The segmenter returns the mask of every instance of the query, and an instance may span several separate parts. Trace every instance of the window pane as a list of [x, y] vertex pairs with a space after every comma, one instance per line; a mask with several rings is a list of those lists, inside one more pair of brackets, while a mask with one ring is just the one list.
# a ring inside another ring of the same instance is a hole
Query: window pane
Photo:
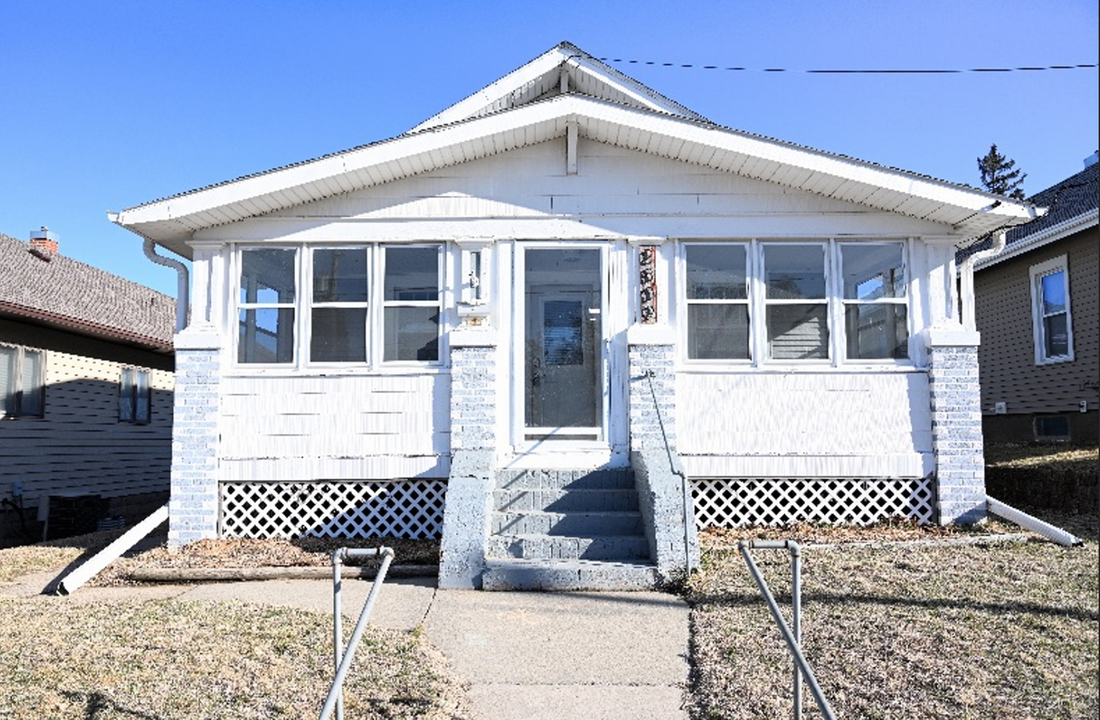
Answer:
[[1067, 317], [1066, 313], [1062, 313], [1044, 318], [1043, 323], [1045, 350], [1046, 357], [1063, 357], [1069, 355], [1069, 343]]
[[312, 313], [312, 326], [310, 350], [310, 360], [314, 362], [366, 362], [366, 322], [367, 310], [364, 306], [356, 308], [313, 308]]
[[882, 359], [886, 358], [903, 359], [908, 356], [907, 310], [904, 305], [896, 303], [865, 305], [849, 305], [845, 308], [846, 316], [847, 358], [852, 359]]
[[119, 392], [119, 422], [133, 422], [134, 418], [134, 370], [131, 368], [123, 368], [120, 373]]
[[15, 413], [15, 397], [16, 389], [15, 385], [16, 377], [16, 348], [0, 346], [0, 412], [8, 416]]
[[292, 249], [265, 249], [244, 249], [241, 254], [241, 264], [240, 303], [293, 303], [295, 298], [295, 261], [296, 251]]
[[261, 308], [240, 310], [240, 335], [238, 347], [238, 363], [289, 363], [293, 361], [294, 332], [294, 310], [290, 308]]
[[742, 246], [728, 245], [690, 245], [686, 248], [687, 274], [687, 298], [692, 299], [747, 299], [746, 247]]
[[903, 263], [902, 246], [898, 244], [888, 244], [855, 245], [845, 244], [841, 246], [843, 277], [843, 294], [844, 299], [874, 300], [885, 298], [899, 298], [905, 296], [905, 272]]
[[386, 301], [437, 301], [439, 296], [438, 259], [439, 253], [436, 248], [391, 248], [386, 248], [384, 296]]
[[384, 320], [386, 336], [384, 346], [384, 361], [412, 360], [425, 361], [436, 361], [438, 357], [439, 309], [431, 307], [390, 307], [385, 310]]
[[694, 359], [749, 359], [749, 329], [748, 305], [739, 303], [735, 304], [721, 304], [691, 305], [688, 309], [688, 357]]
[[1047, 315], [1065, 312], [1066, 307], [1064, 270], [1041, 277], [1043, 314]]
[[826, 297], [824, 266], [824, 245], [776, 245], [764, 245], [764, 256], [766, 292], [769, 299], [822, 299]]
[[320, 249], [313, 252], [313, 302], [368, 302], [367, 258], [365, 249], [355, 249]]
[[24, 349], [21, 374], [22, 392], [20, 406], [17, 411], [23, 415], [41, 416], [43, 412], [43, 391], [42, 386], [43, 352]]
[[825, 304], [784, 304], [767, 307], [767, 332], [770, 357], [774, 359], [828, 359], [828, 341], [827, 308]]
[[149, 423], [151, 414], [151, 398], [149, 384], [149, 371], [137, 370], [135, 373], [135, 421], [139, 423]]

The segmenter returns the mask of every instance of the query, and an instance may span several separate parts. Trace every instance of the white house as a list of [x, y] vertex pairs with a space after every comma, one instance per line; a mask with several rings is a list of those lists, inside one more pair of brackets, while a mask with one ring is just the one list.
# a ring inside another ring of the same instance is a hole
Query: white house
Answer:
[[988, 233], [1035, 218], [1036, 208], [955, 184], [722, 127], [564, 43], [408, 131], [390, 139], [141, 205], [111, 216], [116, 223], [194, 262], [190, 324], [178, 336], [171, 543], [221, 535], [442, 534], [441, 585], [448, 587], [585, 587], [643, 585], [693, 563], [695, 525], [814, 521], [864, 523], [900, 515], [926, 522], [973, 522], [985, 514], [976, 364], [977, 334], [959, 324], [954, 252]]

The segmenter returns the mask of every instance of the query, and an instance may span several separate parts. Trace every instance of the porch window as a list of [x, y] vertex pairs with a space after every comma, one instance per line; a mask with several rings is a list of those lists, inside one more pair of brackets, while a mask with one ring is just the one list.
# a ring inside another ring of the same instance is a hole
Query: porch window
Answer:
[[687, 352], [690, 359], [719, 359], [748, 360], [750, 356], [749, 329], [749, 304], [747, 258], [747, 244], [697, 244], [686, 246], [687, 336]]
[[763, 244], [763, 272], [767, 337], [767, 354], [770, 359], [780, 360], [829, 359], [829, 333], [824, 244]]
[[905, 359], [908, 354], [908, 332], [906, 290], [906, 272], [901, 244], [840, 243], [840, 257], [847, 359]]
[[1074, 357], [1067, 256], [1063, 255], [1030, 268], [1035, 364], [1043, 364], [1072, 361]]
[[438, 347], [440, 328], [440, 251], [438, 247], [386, 247], [385, 252], [384, 306], [384, 361], [438, 361]]
[[44, 413], [44, 351], [17, 346], [0, 345], [0, 417], [42, 417]]
[[293, 362], [295, 338], [296, 265], [297, 253], [295, 249], [244, 249], [241, 253], [241, 273], [239, 299], [239, 325], [238, 362], [252, 364], [288, 364]]
[[315, 249], [312, 254], [312, 294], [310, 344], [310, 362], [367, 362], [367, 318], [369, 295], [367, 248], [360, 247], [347, 249]]

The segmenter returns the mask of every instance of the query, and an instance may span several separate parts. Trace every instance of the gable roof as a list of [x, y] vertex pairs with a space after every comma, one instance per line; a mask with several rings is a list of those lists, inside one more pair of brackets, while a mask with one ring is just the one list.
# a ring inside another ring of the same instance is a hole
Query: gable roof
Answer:
[[581, 137], [842, 200], [943, 224], [964, 243], [991, 231], [1033, 219], [1041, 213], [1032, 206], [953, 183], [719, 126], [609, 67], [565, 42], [398, 137], [139, 205], [109, 217], [112, 221], [189, 258], [191, 250], [186, 243], [194, 232], [565, 136], [569, 125], [575, 123]]
[[0, 233], [0, 314], [64, 329], [82, 334], [168, 353], [172, 351], [175, 326], [175, 300], [142, 285], [64, 256], [33, 248], [27, 243]]
[[[1100, 165], [1093, 163], [1079, 172], [1032, 196], [1028, 201], [1048, 208], [1046, 214], [1028, 223], [1014, 227], [1006, 233], [1006, 248], [995, 257], [976, 263], [975, 269], [981, 269], [1078, 232], [1092, 226], [1097, 226], [1100, 215]], [[959, 253], [958, 260], [992, 245], [992, 238], [987, 238]]]

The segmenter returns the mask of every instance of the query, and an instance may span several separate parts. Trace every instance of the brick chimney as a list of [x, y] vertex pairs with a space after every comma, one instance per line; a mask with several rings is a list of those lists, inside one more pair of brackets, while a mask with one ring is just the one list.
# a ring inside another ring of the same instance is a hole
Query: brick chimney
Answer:
[[58, 236], [54, 233], [48, 230], [47, 226], [42, 226], [39, 231], [32, 231], [30, 234], [30, 245], [34, 248], [54, 254], [59, 254], [59, 247]]

